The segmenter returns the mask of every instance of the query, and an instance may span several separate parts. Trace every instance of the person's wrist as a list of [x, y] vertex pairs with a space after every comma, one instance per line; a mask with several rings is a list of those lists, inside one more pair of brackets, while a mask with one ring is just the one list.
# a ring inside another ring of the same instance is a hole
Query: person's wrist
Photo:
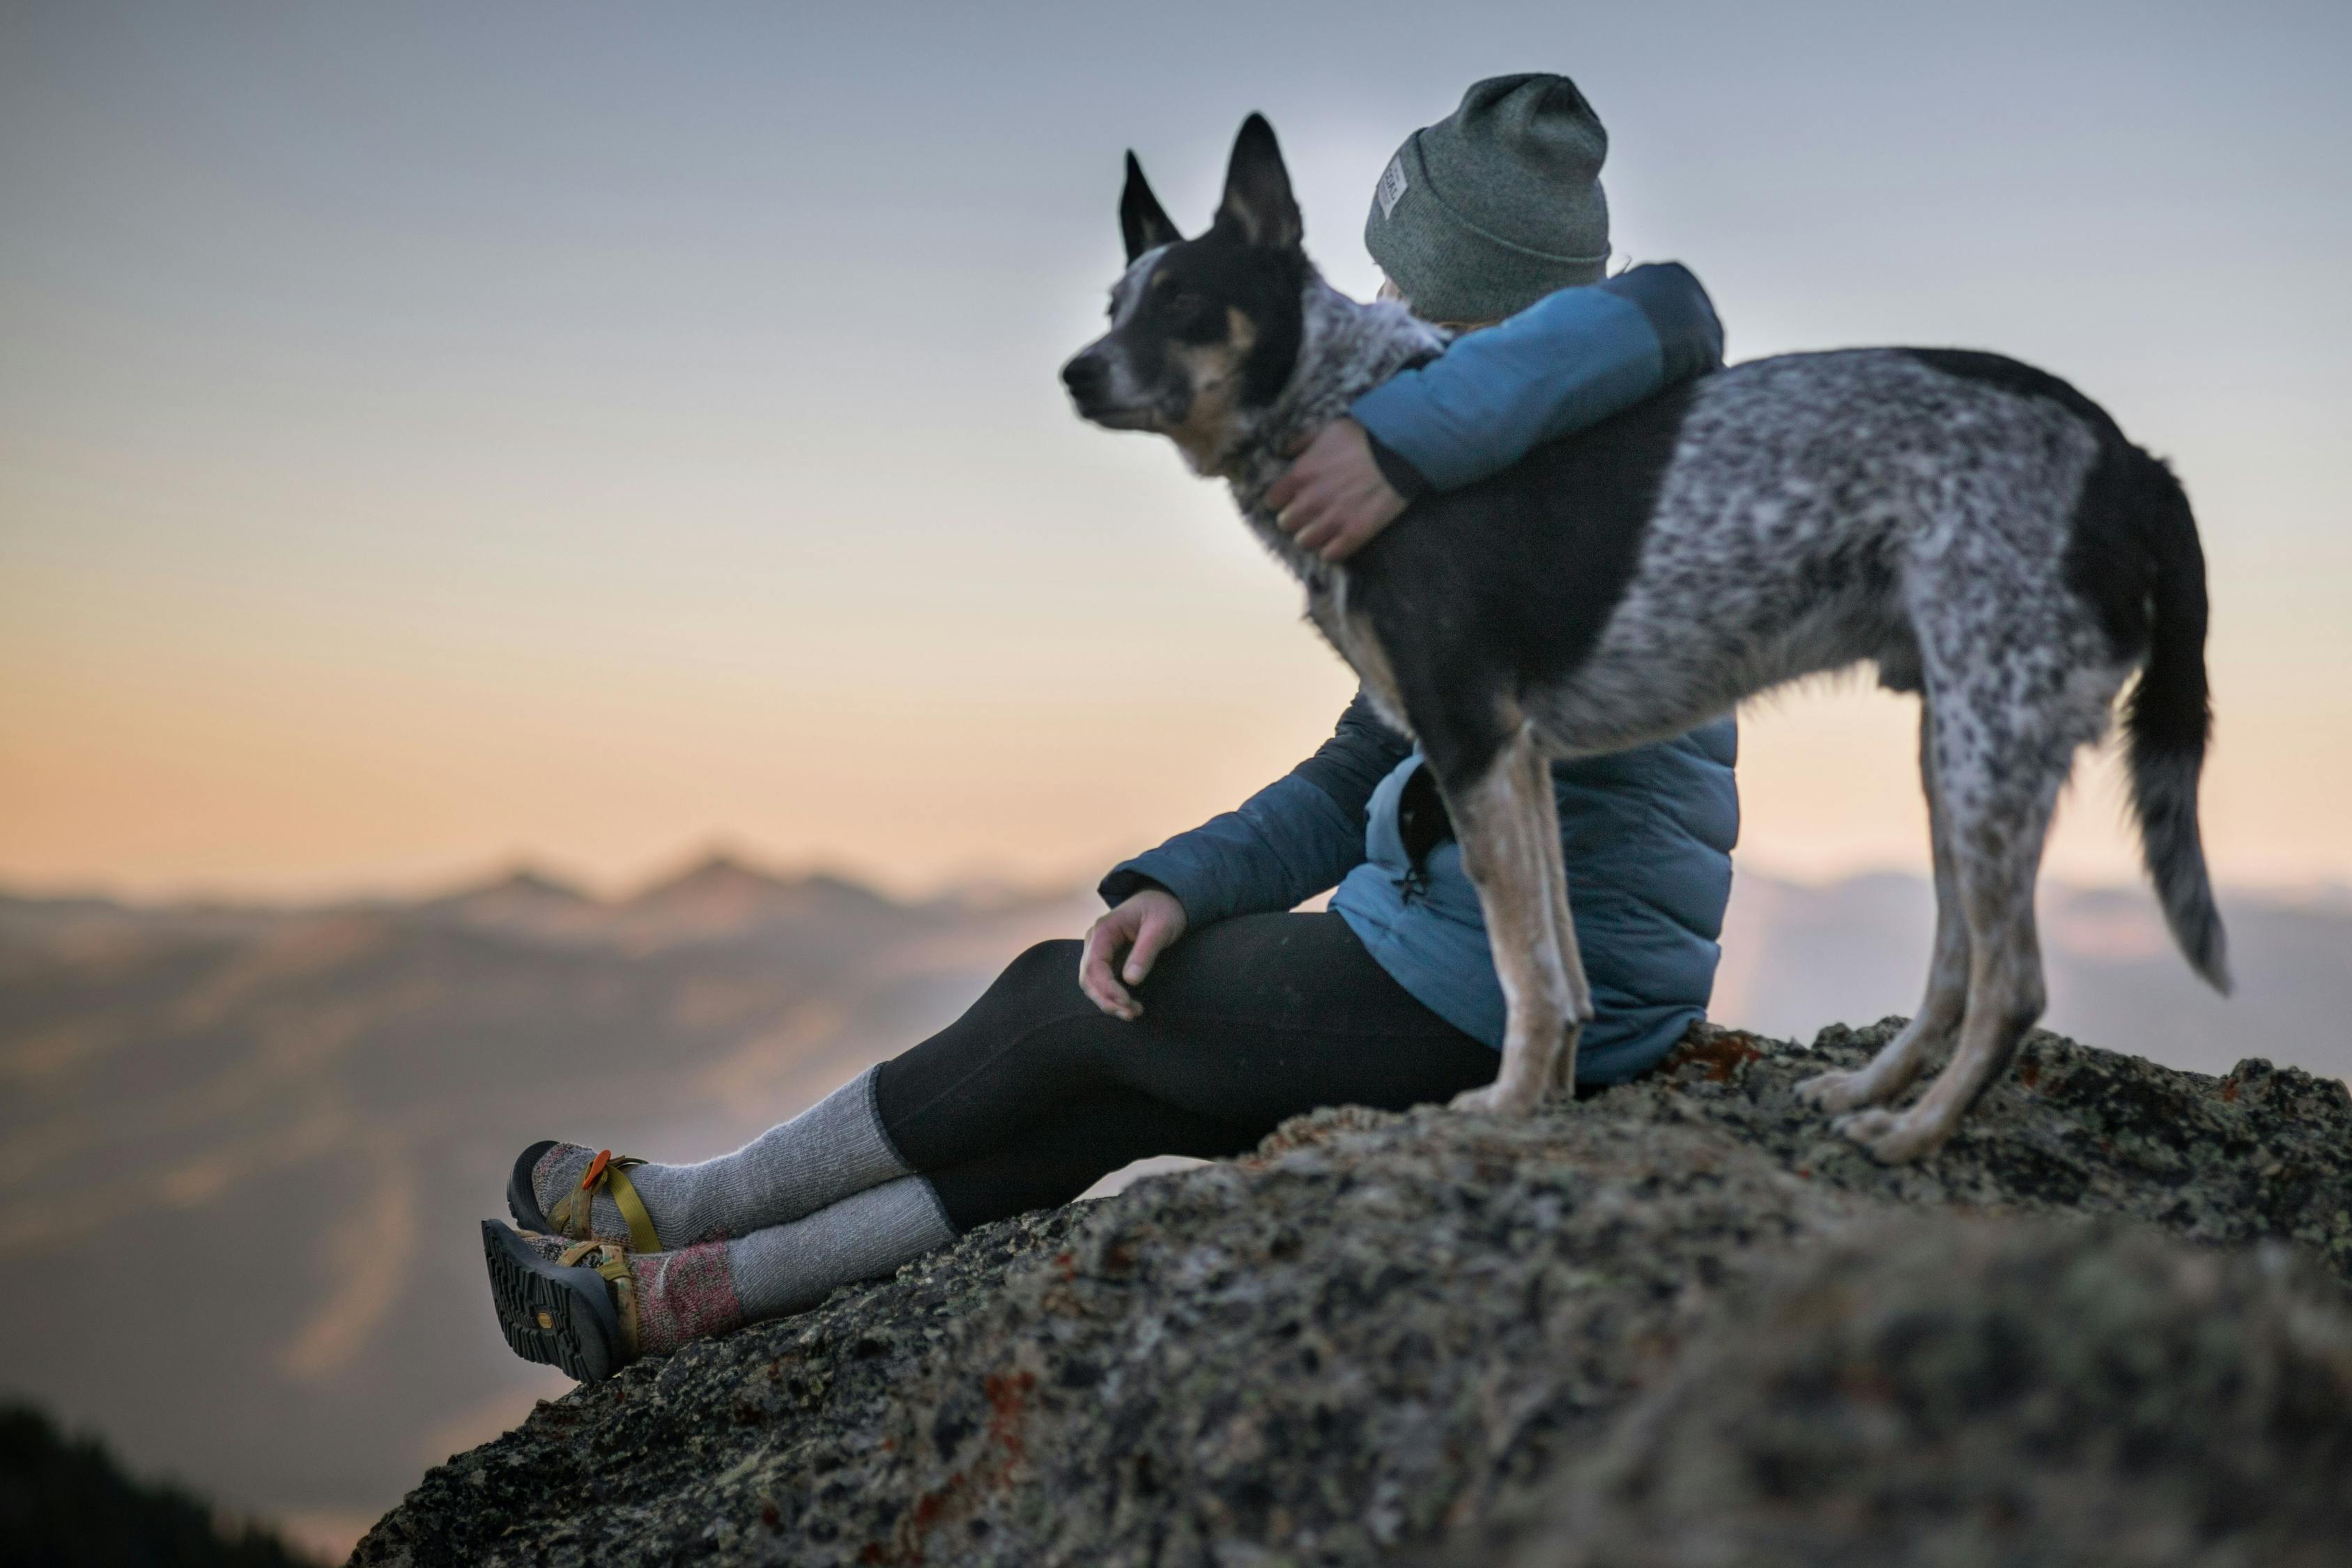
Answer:
[[1168, 892], [1171, 898], [1177, 896], [1157, 879], [1129, 866], [1122, 866], [1114, 869], [1098, 883], [1097, 890], [1107, 909], [1115, 909], [1129, 901], [1139, 891], [1151, 889]]
[[1151, 905], [1162, 908], [1167, 918], [1171, 919], [1180, 928], [1187, 922], [1188, 916], [1181, 901], [1173, 892], [1160, 885], [1154, 884], [1130, 894], [1130, 901], [1148, 899]]
[[1399, 506], [1402, 507], [1431, 488], [1429, 479], [1405, 458], [1357, 422], [1363, 430], [1368, 451], [1382, 479], [1395, 496]]

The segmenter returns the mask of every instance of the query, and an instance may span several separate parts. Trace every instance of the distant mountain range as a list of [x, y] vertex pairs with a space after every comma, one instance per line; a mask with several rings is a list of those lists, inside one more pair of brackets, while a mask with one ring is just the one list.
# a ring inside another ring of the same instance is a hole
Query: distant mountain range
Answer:
[[[718, 1153], [951, 1019], [1021, 947], [1081, 930], [1097, 907], [1087, 895], [899, 902], [829, 876], [783, 878], [719, 857], [624, 900], [601, 900], [528, 869], [424, 901], [364, 900], [299, 909], [0, 897], [0, 1140], [10, 1177], [0, 1240], [20, 1271], [0, 1384], [106, 1436], [138, 1470], [175, 1476], [235, 1507], [269, 1511], [306, 1542], [348, 1541], [433, 1462], [493, 1434], [569, 1384], [513, 1360], [486, 1310], [473, 1221], [498, 1214], [512, 1155], [534, 1138], [557, 1136], [674, 1159]], [[2049, 889], [2042, 910], [2056, 1026], [2089, 1041], [2209, 1072], [2255, 1055], [2352, 1074], [2352, 903], [2227, 900], [2241, 993], [2226, 1004], [2202, 991], [2170, 949], [2147, 895]], [[1864, 1021], [1915, 1006], [1933, 910], [1921, 882], [1889, 876], [1811, 888], [1745, 875], [1736, 894], [1715, 1012], [1719, 1020], [1803, 1038], [1830, 1020]]]
[[[2153, 896], [2146, 889], [2077, 889], [2045, 883], [2037, 915], [2051, 998], [2045, 1023], [2057, 1032], [2177, 1067], [2219, 1075], [2243, 1058], [2259, 1057], [2352, 1079], [2352, 900], [2335, 889], [2294, 900], [2223, 891], [2235, 989], [2226, 999], [2199, 982], [2177, 952]], [[1923, 879], [1895, 875], [1868, 876], [1816, 888], [1746, 875], [1738, 879], [1727, 921], [1712, 1013], [1719, 1019], [1784, 1037], [1809, 1039], [1822, 1025], [1913, 1013], [1918, 1005], [1934, 921], [1933, 893]]]
[[303, 1540], [348, 1542], [429, 1465], [499, 1430], [569, 1384], [512, 1358], [485, 1309], [475, 1220], [498, 1215], [514, 1152], [550, 1135], [688, 1159], [721, 1152], [952, 1018], [1023, 946], [1092, 918], [1077, 898], [904, 904], [831, 877], [780, 878], [718, 858], [626, 900], [602, 901], [529, 870], [422, 902], [361, 901], [299, 910], [0, 897], [0, 1147], [7, 1151], [0, 1247], [40, 1284], [14, 1290], [0, 1384], [107, 1436], [136, 1469], [177, 1477], [233, 1506], [269, 1511]]

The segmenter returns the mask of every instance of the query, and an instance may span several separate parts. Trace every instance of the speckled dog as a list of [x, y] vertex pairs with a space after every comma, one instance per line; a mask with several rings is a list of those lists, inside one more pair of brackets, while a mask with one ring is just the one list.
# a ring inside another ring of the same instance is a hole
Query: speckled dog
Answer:
[[[2045, 831], [2076, 749], [2103, 737], [2116, 694], [2139, 671], [2126, 713], [2133, 796], [2147, 861], [2175, 937], [2200, 974], [2226, 991], [2224, 940], [2203, 860], [2195, 805], [2209, 721], [2203, 557], [2185, 495], [2164, 465], [2129, 443], [2103, 411], [2057, 378], [1992, 354], [1947, 350], [1866, 349], [1757, 360], [1700, 379], [1537, 452], [1494, 479], [1425, 498], [1342, 565], [1297, 551], [1260, 502], [1293, 446], [1388, 375], [1443, 351], [1445, 336], [1392, 304], [1359, 305], [1324, 284], [1301, 248], [1301, 221], [1271, 128], [1255, 115], [1242, 127], [1213, 226], [1186, 241], [1167, 218], [1130, 154], [1120, 216], [1130, 266], [1112, 291], [1110, 329], [1063, 370], [1079, 413], [1101, 426], [1169, 434], [1199, 473], [1226, 479], [1251, 528], [1306, 586], [1308, 616], [1357, 672], [1385, 716], [1421, 744], [1478, 890], [1509, 1017], [1497, 1079], [1456, 1106], [1522, 1113], [1572, 1079], [1577, 1033], [1592, 1014], [1570, 914], [1549, 762], [1617, 751], [1675, 734], [1780, 683], [1871, 660], [1883, 685], [1923, 697], [1919, 765], [1930, 812], [1938, 915], [1928, 984], [1917, 1017], [1864, 1070], [1811, 1079], [1801, 1090], [1883, 1161], [1908, 1161], [1937, 1148], [2007, 1061], [2045, 1003], [2032, 901]], [[1949, 1064], [1909, 1110], [1885, 1109], [1957, 1036]]]

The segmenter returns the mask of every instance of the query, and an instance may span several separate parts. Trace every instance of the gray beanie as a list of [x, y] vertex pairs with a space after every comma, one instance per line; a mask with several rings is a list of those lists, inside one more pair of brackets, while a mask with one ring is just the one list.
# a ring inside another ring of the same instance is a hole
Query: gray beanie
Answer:
[[1383, 173], [1368, 215], [1364, 241], [1372, 257], [1423, 320], [1454, 322], [1485, 321], [1508, 316], [1557, 289], [1600, 281], [1610, 252], [1606, 201], [1599, 178], [1608, 140], [1595, 112], [1570, 79], [1556, 74], [1532, 73], [1486, 79], [1472, 85], [1453, 115], [1410, 136]]

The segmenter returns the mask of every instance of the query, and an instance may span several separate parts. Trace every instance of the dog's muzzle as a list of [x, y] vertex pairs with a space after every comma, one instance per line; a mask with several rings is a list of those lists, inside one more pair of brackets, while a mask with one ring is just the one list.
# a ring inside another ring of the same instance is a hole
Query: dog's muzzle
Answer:
[[1152, 414], [1148, 405], [1121, 404], [1114, 392], [1117, 377], [1108, 358], [1097, 349], [1088, 349], [1073, 357], [1061, 370], [1062, 379], [1080, 416], [1099, 425], [1118, 428], [1138, 428], [1149, 426]]

